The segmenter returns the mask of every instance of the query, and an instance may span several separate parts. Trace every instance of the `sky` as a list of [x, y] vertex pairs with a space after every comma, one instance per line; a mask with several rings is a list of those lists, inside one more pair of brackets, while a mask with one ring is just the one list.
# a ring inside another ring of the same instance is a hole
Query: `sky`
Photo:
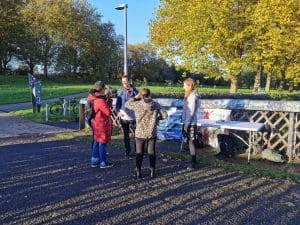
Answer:
[[94, 8], [102, 15], [101, 22], [103, 23], [110, 22], [115, 25], [115, 30], [117, 35], [124, 35], [124, 10], [117, 10], [114, 8], [124, 3], [128, 5], [127, 12], [127, 40], [128, 44], [135, 44], [149, 41], [149, 28], [148, 24], [150, 20], [154, 18], [155, 12], [159, 5], [159, 0], [104, 0], [88, 0], [89, 4]]

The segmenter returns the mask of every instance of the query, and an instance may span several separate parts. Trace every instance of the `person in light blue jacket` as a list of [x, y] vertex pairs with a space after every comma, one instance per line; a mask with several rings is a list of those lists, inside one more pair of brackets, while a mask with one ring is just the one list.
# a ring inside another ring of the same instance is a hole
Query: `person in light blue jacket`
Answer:
[[184, 85], [183, 87], [185, 92], [184, 94], [184, 98], [183, 113], [182, 117], [183, 125], [183, 137], [186, 137], [188, 141], [191, 158], [191, 163], [188, 167], [189, 170], [195, 169], [196, 165], [196, 151], [195, 142], [197, 139], [197, 118], [196, 111], [198, 107], [196, 84], [196, 83], [192, 78], [188, 78], [184, 80]]
[[128, 109], [125, 105], [125, 104], [129, 99], [134, 97], [139, 93], [137, 89], [131, 84], [127, 76], [123, 76], [122, 79], [122, 84], [123, 88], [118, 92], [118, 95], [116, 101], [116, 106], [115, 110], [120, 120], [123, 131], [124, 137], [125, 153], [125, 157], [128, 158], [131, 151], [130, 140], [130, 127], [134, 132], [135, 128], [135, 115], [133, 110]]

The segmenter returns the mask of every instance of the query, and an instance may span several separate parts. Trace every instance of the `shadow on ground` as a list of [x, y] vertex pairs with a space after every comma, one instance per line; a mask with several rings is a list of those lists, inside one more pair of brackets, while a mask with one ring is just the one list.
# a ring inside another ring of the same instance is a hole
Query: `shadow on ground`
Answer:
[[50, 125], [56, 127], [64, 128], [69, 129], [78, 130], [79, 128], [79, 122], [77, 121], [69, 121], [65, 122], [56, 122], [46, 123], [44, 124]]
[[237, 172], [227, 172], [220, 168], [201, 165], [194, 171], [187, 171], [185, 163], [180, 161], [173, 161], [162, 158], [161, 153], [169, 149], [164, 144], [158, 144], [157, 178], [149, 180], [148, 158], [144, 157], [143, 170], [143, 180], [136, 180], [133, 175], [135, 159], [124, 159], [122, 145], [120, 140], [114, 140], [119, 143], [114, 145], [109, 150], [108, 158], [116, 163], [114, 167], [109, 169], [91, 168], [89, 164], [90, 152], [90, 144], [75, 140], [62, 140], [4, 146], [0, 148], [0, 224], [145, 224], [300, 224], [299, 186], [289, 181], [274, 180], [257, 177], [249, 177]]

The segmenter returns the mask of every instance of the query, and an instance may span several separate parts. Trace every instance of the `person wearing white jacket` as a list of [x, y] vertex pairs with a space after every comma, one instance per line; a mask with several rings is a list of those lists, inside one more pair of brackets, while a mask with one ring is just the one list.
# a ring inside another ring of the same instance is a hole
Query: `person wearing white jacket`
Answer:
[[183, 87], [185, 92], [184, 94], [184, 98], [183, 113], [182, 117], [183, 125], [183, 137], [186, 137], [188, 141], [191, 158], [191, 163], [188, 167], [189, 170], [195, 169], [196, 165], [196, 151], [195, 142], [197, 139], [197, 118], [196, 111], [198, 107], [196, 84], [196, 83], [192, 78], [188, 78], [184, 80], [184, 83]]

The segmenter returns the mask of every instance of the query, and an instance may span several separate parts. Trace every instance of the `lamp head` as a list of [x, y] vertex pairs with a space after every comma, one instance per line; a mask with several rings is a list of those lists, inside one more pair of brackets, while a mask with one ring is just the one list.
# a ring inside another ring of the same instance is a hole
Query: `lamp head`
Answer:
[[128, 6], [127, 4], [122, 4], [114, 8], [117, 10], [122, 10], [129, 7]]

